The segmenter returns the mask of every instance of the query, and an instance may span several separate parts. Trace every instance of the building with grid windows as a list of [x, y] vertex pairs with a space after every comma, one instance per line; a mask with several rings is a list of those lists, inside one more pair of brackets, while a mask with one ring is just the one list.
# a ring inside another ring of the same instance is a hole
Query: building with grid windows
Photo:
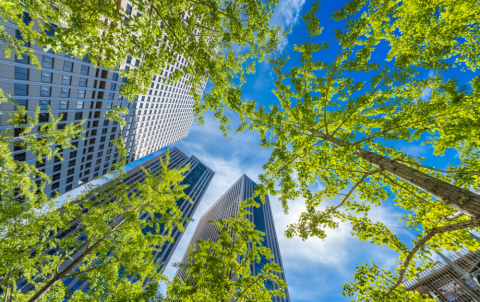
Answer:
[[[42, 70], [37, 70], [27, 56], [6, 58], [0, 50], [0, 88], [14, 99], [30, 113], [40, 105], [39, 126], [49, 121], [48, 105], [56, 118], [62, 114], [63, 118], [58, 127], [65, 127], [66, 124], [87, 119], [83, 126], [85, 140], [76, 139], [73, 143], [77, 149], [62, 150], [61, 154], [65, 161], [54, 158], [43, 163], [37, 162], [34, 155], [28, 151], [12, 146], [14, 159], [35, 165], [48, 175], [53, 182], [45, 187], [45, 194], [52, 194], [57, 191], [62, 194], [90, 181], [96, 176], [105, 174], [119, 159], [119, 154], [110, 142], [121, 134], [125, 140], [127, 151], [127, 163], [135, 160], [171, 144], [187, 136], [193, 119], [193, 97], [189, 94], [190, 86], [185, 84], [189, 75], [184, 75], [175, 85], [166, 84], [165, 79], [176, 69], [188, 63], [187, 59], [181, 56], [161, 74], [154, 77], [147, 95], [138, 95], [134, 105], [118, 97], [119, 88], [127, 79], [119, 77], [118, 71], [111, 71], [99, 66], [95, 67], [87, 58], [75, 58], [68, 54], [48, 52], [36, 45], [28, 45], [35, 51], [35, 55], [42, 66]], [[103, 117], [115, 104], [129, 109], [126, 128]], [[15, 24], [0, 20], [10, 35], [22, 39], [21, 35]], [[0, 116], [0, 130], [3, 134], [7, 126], [8, 115], [4, 114]], [[0, 111], [15, 111], [15, 105], [9, 102], [0, 104]], [[128, 59], [122, 68], [129, 69], [138, 65], [138, 59]], [[121, 6], [132, 15], [136, 13], [134, 8], [124, 0]], [[205, 88], [206, 80], [198, 89], [199, 94]], [[29, 22], [29, 16], [25, 13], [23, 22]], [[56, 29], [52, 28], [49, 33], [53, 35]], [[14, 131], [19, 134], [21, 129], [19, 128]], [[35, 127], [33, 134], [40, 128]]]
[[[239, 209], [239, 200], [245, 200], [253, 197], [253, 192], [256, 185], [248, 176], [244, 175], [200, 218], [200, 219], [190, 242], [189, 246], [193, 246], [199, 239], [216, 241], [218, 238], [218, 228], [214, 225], [208, 222], [209, 220], [214, 221], [221, 219], [227, 219], [237, 214]], [[279, 266], [283, 268], [282, 261], [277, 238], [271, 209], [268, 194], [263, 205], [259, 197], [255, 197], [255, 201], [260, 204], [259, 208], [251, 206], [248, 210], [253, 214], [248, 217], [251, 222], [255, 224], [255, 228], [265, 233], [263, 244], [271, 250], [274, 256], [274, 260]], [[262, 256], [261, 261], [252, 267], [252, 271], [253, 275], [258, 274], [269, 260]], [[286, 293], [286, 298], [276, 297], [271, 299], [275, 302], [289, 302], [290, 300], [287, 288]], [[179, 268], [176, 273], [175, 277], [186, 278], [183, 269]], [[273, 283], [267, 282], [266, 287], [270, 289], [277, 289], [277, 285]], [[188, 261], [187, 252], [188, 254], [188, 248], [182, 260], [183, 264]], [[286, 280], [284, 271], [279, 276], [284, 280]]]
[[[189, 157], [179, 150], [177, 147], [170, 149], [170, 156], [169, 169], [178, 169], [190, 163], [190, 170], [185, 173], [185, 177], [182, 183], [190, 185], [183, 191], [192, 199], [193, 203], [183, 199], [178, 200], [177, 204], [179, 208], [183, 213], [184, 217], [192, 218], [210, 183], [215, 173], [198, 159], [194, 156]], [[143, 182], [145, 178], [145, 174], [140, 167], [141, 166], [155, 174], [161, 167], [159, 159], [165, 160], [166, 154], [165, 152], [128, 171], [124, 183]], [[174, 242], [167, 242], [161, 247], [161, 251], [156, 251], [154, 256], [159, 270], [163, 270], [167, 265], [179, 242], [183, 234], [177, 227], [173, 228], [172, 235]], [[90, 282], [71, 277], [62, 280], [69, 290], [84, 290]], [[17, 288], [22, 290], [24, 293], [33, 289], [33, 285], [21, 280], [17, 281]], [[55, 236], [60, 237], [69, 236], [73, 229], [75, 229], [78, 221], [73, 221], [71, 229], [55, 234]], [[140, 218], [146, 220], [150, 218], [150, 214], [144, 213]], [[151, 232], [156, 231], [146, 227], [143, 232]], [[187, 228], [189, 222], [184, 222], [184, 228]], [[54, 253], [57, 251], [54, 249], [45, 252], [50, 252]], [[128, 280], [133, 281], [134, 275]]]

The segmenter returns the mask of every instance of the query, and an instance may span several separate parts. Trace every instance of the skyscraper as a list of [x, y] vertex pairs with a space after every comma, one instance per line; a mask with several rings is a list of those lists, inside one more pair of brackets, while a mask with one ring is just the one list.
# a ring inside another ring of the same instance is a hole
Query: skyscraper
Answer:
[[[41, 107], [39, 125], [49, 121], [48, 106], [52, 109], [55, 118], [64, 115], [59, 128], [73, 122], [78, 122], [85, 118], [87, 122], [83, 124], [85, 141], [78, 139], [72, 142], [77, 147], [74, 151], [69, 149], [61, 151], [64, 161], [53, 158], [42, 163], [36, 161], [35, 155], [28, 151], [12, 147], [14, 159], [35, 165], [49, 176], [53, 182], [45, 187], [45, 194], [64, 193], [92, 180], [96, 176], [105, 174], [119, 159], [118, 153], [110, 141], [118, 138], [121, 133], [124, 137], [127, 151], [127, 163], [135, 160], [171, 144], [187, 136], [193, 117], [193, 97], [189, 94], [190, 86], [185, 83], [189, 75], [184, 75], [175, 85], [166, 84], [165, 80], [176, 69], [187, 63], [187, 59], [181, 56], [161, 74], [155, 76], [146, 95], [139, 95], [133, 105], [118, 97], [119, 87], [126, 82], [126, 78], [120, 78], [118, 71], [110, 71], [100, 66], [95, 67], [87, 58], [80, 59], [61, 53], [45, 52], [43, 48], [36, 45], [29, 45], [34, 51], [43, 69], [37, 70], [26, 55], [21, 59], [14, 56], [7, 58], [0, 51], [0, 87], [6, 94], [10, 95], [31, 114], [37, 105]], [[124, 128], [102, 116], [115, 105], [128, 108], [127, 124]], [[21, 34], [14, 23], [0, 21], [11, 36], [21, 39]], [[126, 61], [122, 68], [128, 69], [137, 67], [138, 59], [133, 58]], [[121, 6], [131, 15], [137, 14], [135, 8], [123, 0]], [[8, 115], [0, 115], [0, 132], [4, 132], [7, 126]], [[15, 111], [15, 106], [10, 102], [1, 104], [0, 110]], [[206, 84], [206, 80], [197, 91], [201, 94]], [[29, 16], [25, 13], [24, 22], [29, 22]], [[39, 127], [35, 127], [33, 134], [37, 133]], [[49, 34], [54, 35], [54, 27]]]
[[[183, 213], [184, 217], [191, 218], [194, 214], [208, 187], [215, 173], [209, 168], [194, 156], [189, 157], [179, 150], [177, 147], [170, 149], [170, 156], [169, 169], [178, 169], [190, 163], [190, 170], [185, 173], [185, 177], [182, 183], [190, 186], [183, 191], [193, 200], [193, 203], [183, 199], [178, 200], [177, 204], [179, 208]], [[174, 227], [172, 234], [175, 242], [167, 242], [161, 247], [161, 251], [157, 251], [154, 256], [159, 270], [163, 269], [168, 263], [183, 234], [178, 228]], [[144, 171], [138, 166], [126, 172], [128, 177], [123, 181], [126, 183], [143, 182], [145, 178]], [[78, 290], [84, 290], [90, 283], [74, 277], [62, 280], [69, 290], [73, 291]], [[159, 159], [165, 160], [166, 156], [165, 152], [140, 165], [155, 174], [161, 167]], [[25, 282], [24, 285], [20, 279], [16, 287], [25, 293], [33, 289], [33, 285]], [[71, 229], [55, 234], [62, 237], [69, 236]], [[146, 213], [141, 219], [149, 219], [150, 215]], [[189, 223], [185, 222], [183, 227], [186, 229]], [[147, 232], [152, 230], [147, 227], [143, 230]], [[130, 280], [135, 279], [133, 275]]]
[[[214, 221], [221, 219], [227, 219], [237, 214], [239, 209], [239, 200], [245, 200], [253, 197], [254, 187], [257, 185], [248, 177], [244, 174], [200, 219], [190, 242], [189, 246], [193, 246], [199, 239], [216, 241], [218, 238], [218, 230], [215, 225], [208, 223], [209, 220]], [[253, 214], [248, 217], [251, 222], [255, 224], [256, 229], [265, 233], [263, 244], [271, 250], [274, 256], [274, 260], [279, 266], [283, 268], [281, 256], [268, 195], [267, 194], [265, 203], [263, 205], [259, 197], [255, 197], [255, 201], [260, 204], [260, 208], [250, 207], [249, 211]], [[262, 257], [263, 259], [252, 268], [252, 274], [256, 276], [262, 269], [270, 260]], [[286, 291], [286, 298], [276, 297], [272, 298], [274, 302], [289, 302], [288, 288]], [[178, 268], [175, 277], [185, 278], [184, 271]], [[277, 289], [276, 285], [269, 282], [266, 286], [270, 289]], [[188, 262], [187, 251], [182, 260], [183, 263]], [[284, 271], [279, 276], [281, 279], [286, 280]]]

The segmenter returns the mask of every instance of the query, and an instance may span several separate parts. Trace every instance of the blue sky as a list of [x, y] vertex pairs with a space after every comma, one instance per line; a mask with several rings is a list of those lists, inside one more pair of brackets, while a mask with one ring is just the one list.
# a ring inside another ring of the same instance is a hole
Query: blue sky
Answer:
[[[327, 238], [323, 241], [317, 238], [311, 238], [305, 241], [298, 238], [287, 239], [284, 234], [287, 225], [296, 222], [301, 212], [305, 209], [303, 200], [299, 199], [290, 204], [289, 214], [285, 215], [276, 197], [271, 197], [273, 214], [275, 222], [291, 300], [296, 302], [311, 301], [351, 301], [341, 295], [341, 289], [343, 284], [353, 279], [355, 267], [374, 259], [379, 264], [385, 264], [387, 268], [394, 269], [396, 254], [386, 248], [360, 241], [351, 235], [351, 227], [345, 223], [335, 230], [327, 230]], [[198, 220], [241, 175], [245, 174], [258, 183], [258, 174], [262, 172], [262, 164], [267, 161], [270, 151], [259, 147], [260, 142], [257, 133], [245, 132], [239, 135], [232, 133], [233, 141], [223, 138], [218, 123], [210, 112], [205, 115], [205, 125], [201, 127], [193, 124], [187, 138], [175, 143], [169, 147], [177, 147], [189, 156], [194, 155], [216, 172], [211, 184], [193, 217], [195, 221], [189, 225], [165, 272], [171, 279], [176, 272], [172, 264], [181, 260], [196, 226]], [[303, 0], [281, 0], [271, 21], [272, 25], [288, 27], [293, 30], [281, 44], [281, 50], [285, 50], [294, 57], [290, 66], [299, 58], [292, 50], [295, 43], [303, 43], [307, 37], [299, 16], [310, 8], [311, 2]], [[267, 105], [277, 103], [276, 99], [272, 92], [274, 76], [268, 63], [264, 62], [257, 66], [257, 73], [249, 78], [243, 90], [243, 98]], [[321, 60], [333, 60], [339, 46], [332, 39], [335, 30], [344, 28], [345, 24], [330, 20], [330, 14], [344, 5], [344, 1], [329, 1], [322, 4], [318, 16], [324, 30], [319, 39], [331, 42], [331, 49], [317, 54]], [[393, 228], [392, 230], [406, 242], [411, 242], [413, 235], [404, 229], [398, 218], [403, 213], [387, 202], [380, 208], [373, 209], [370, 216], [374, 220], [378, 220]], [[397, 143], [397, 147], [414, 156], [428, 157], [425, 163], [444, 169], [450, 162], [455, 162], [455, 151], [448, 151], [443, 158], [432, 156], [432, 150], [427, 146], [423, 146], [419, 143]], [[163, 152], [165, 148], [127, 166], [134, 166]], [[372, 59], [383, 62], [386, 48], [384, 45], [379, 45], [380, 55]], [[228, 112], [233, 129], [239, 124], [239, 120], [234, 113]], [[429, 71], [425, 71], [425, 77], [432, 76]], [[323, 207], [332, 204], [326, 202]], [[428, 98], [428, 90], [424, 96]], [[467, 71], [466, 77], [471, 78]], [[210, 83], [206, 89], [211, 89]]]

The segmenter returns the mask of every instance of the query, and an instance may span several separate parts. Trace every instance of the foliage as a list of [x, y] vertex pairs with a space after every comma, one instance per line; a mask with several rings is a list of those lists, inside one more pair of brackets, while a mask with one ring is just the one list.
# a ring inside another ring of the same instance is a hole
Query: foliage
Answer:
[[[344, 286], [344, 295], [356, 295], [359, 301], [421, 301], [418, 293], [406, 292], [401, 282], [404, 278], [413, 279], [418, 272], [432, 265], [430, 251], [456, 250], [463, 246], [474, 250], [479, 244], [469, 239], [468, 231], [480, 231], [480, 196], [474, 192], [479, 190], [478, 136], [480, 87], [480, 77], [473, 77], [467, 85], [461, 85], [457, 79], [445, 77], [442, 72], [462, 65], [474, 71], [480, 52], [465, 37], [477, 38], [478, 24], [471, 23], [478, 14], [478, 5], [470, 1], [442, 1], [434, 8], [412, 1], [358, 1], [354, 0], [332, 16], [337, 19], [347, 18], [345, 30], [336, 30], [339, 49], [334, 62], [321, 61], [316, 53], [327, 49], [331, 46], [319, 38], [322, 29], [316, 15], [320, 2], [313, 3], [311, 11], [302, 17], [309, 35], [305, 43], [295, 45], [294, 50], [300, 53], [300, 65], [283, 72], [289, 57], [279, 57], [271, 60], [276, 77], [274, 92], [280, 104], [254, 109], [255, 104], [245, 102], [239, 112], [243, 122], [237, 131], [258, 130], [263, 148], [273, 148], [270, 158], [263, 168], [267, 171], [261, 175], [260, 196], [278, 194], [287, 213], [289, 200], [304, 198], [307, 208], [297, 223], [289, 226], [287, 236], [326, 238], [325, 228], [339, 228], [341, 223], [350, 222], [353, 234], [361, 240], [387, 246], [398, 253], [401, 263], [393, 273], [372, 264], [358, 267], [354, 282]], [[425, 158], [413, 156], [404, 148], [393, 147], [395, 141], [410, 146], [418, 141], [433, 148], [435, 155], [443, 155], [448, 148], [455, 148], [460, 158], [445, 171], [421, 164]], [[410, 247], [394, 234], [389, 226], [369, 218], [370, 208], [391, 205], [391, 200], [401, 213], [399, 218], [415, 237]], [[375, 46], [383, 40], [389, 41], [392, 47], [386, 58], [395, 62], [381, 64], [372, 60]], [[423, 78], [424, 67], [436, 71], [433, 77]], [[453, 38], [453, 42], [439, 50], [439, 45]], [[359, 18], [349, 19], [366, 6]], [[425, 18], [415, 26], [409, 26], [421, 17]], [[458, 5], [459, 10], [451, 9], [448, 3]], [[338, 205], [331, 205], [331, 200], [338, 201]], [[430, 95], [423, 94], [428, 88]]]
[[[73, 292], [70, 301], [116, 301], [120, 298], [130, 300], [143, 294], [145, 280], [150, 277], [155, 282], [166, 279], [158, 270], [152, 254], [164, 242], [173, 240], [170, 233], [175, 225], [182, 231], [184, 219], [176, 204], [176, 200], [187, 197], [183, 191], [186, 185], [179, 185], [188, 166], [178, 170], [167, 170], [169, 156], [157, 176], [143, 169], [146, 176], [144, 183], [127, 184], [122, 181], [126, 175], [122, 171], [126, 154], [123, 139], [113, 141], [121, 155], [120, 160], [106, 179], [111, 181], [104, 186], [87, 185], [81, 196], [75, 196], [75, 202], [70, 198], [63, 204], [59, 204], [55, 198], [48, 199], [43, 192], [45, 184], [51, 180], [33, 166], [13, 158], [10, 146], [13, 143], [37, 155], [39, 161], [56, 156], [63, 160], [60, 150], [74, 147], [69, 140], [80, 137], [81, 125], [72, 123], [60, 130], [55, 126], [62, 118], [55, 119], [49, 108], [51, 122], [42, 125], [38, 135], [30, 132], [38, 122], [39, 106], [30, 117], [22, 106], [17, 106], [17, 111], [8, 113], [10, 128], [0, 137], [1, 151], [1, 206], [0, 272], [2, 287], [2, 298], [19, 301], [62, 301], [68, 292], [60, 279], [77, 277], [90, 282], [88, 290]], [[32, 284], [36, 288], [23, 295], [17, 285], [18, 281], [23, 284]], [[142, 229], [148, 226], [156, 229], [157, 233], [142, 234]], [[147, 221], [140, 219], [142, 213], [150, 213], [153, 218]], [[13, 137], [14, 128], [22, 127], [18, 137]], [[41, 184], [39, 188], [33, 179], [40, 176]], [[135, 282], [129, 282], [126, 276], [136, 276]], [[64, 235], [71, 230], [70, 236]]]
[[[121, 95], [126, 99], [133, 100], [137, 94], [146, 94], [154, 75], [167, 73], [169, 83], [176, 82], [185, 74], [191, 95], [196, 99], [196, 110], [198, 122], [203, 122], [202, 113], [209, 109], [214, 110], [223, 127], [227, 129], [228, 120], [223, 114], [225, 109], [238, 107], [241, 103], [240, 94], [246, 73], [254, 72], [255, 61], [263, 61], [265, 56], [275, 50], [279, 42], [280, 29], [269, 26], [268, 21], [278, 0], [240, 0], [226, 1], [214, 0], [164, 1], [150, 0], [132, 0], [133, 11], [121, 6], [121, 1], [83, 0], [71, 0], [27, 1], [9, 0], [3, 2], [0, 8], [0, 17], [5, 21], [12, 21], [18, 28], [24, 41], [51, 49], [55, 52], [64, 52], [80, 58], [88, 57], [93, 64], [102, 66], [110, 70], [119, 69], [121, 76], [128, 79], [125, 85], [121, 86]], [[16, 55], [27, 54], [40, 69], [32, 50], [22, 46], [23, 42], [5, 34], [5, 27], [0, 24], [0, 38], [4, 45], [4, 53], [8, 58], [14, 50]], [[204, 99], [200, 105], [201, 82], [208, 79], [215, 85], [212, 90]], [[136, 59], [137, 67], [128, 70], [123, 68], [127, 59]], [[24, 13], [30, 14], [28, 19]]]
[[[286, 284], [278, 275], [282, 270], [273, 260], [273, 255], [267, 247], [262, 245], [264, 233], [255, 229], [255, 225], [248, 220], [245, 216], [250, 213], [245, 208], [252, 205], [259, 206], [251, 199], [240, 203], [238, 214], [228, 219], [208, 222], [215, 225], [218, 232], [218, 240], [198, 240], [196, 245], [190, 247], [187, 256], [187, 262], [176, 265], [184, 278], [176, 278], [170, 282], [167, 292], [167, 301], [244, 301], [269, 301], [276, 296], [285, 297]], [[260, 273], [253, 277], [250, 268], [256, 262], [261, 261], [261, 257], [272, 259], [271, 263], [265, 265]], [[280, 287], [276, 290], [269, 290], [266, 286], [266, 282], [274, 282]]]

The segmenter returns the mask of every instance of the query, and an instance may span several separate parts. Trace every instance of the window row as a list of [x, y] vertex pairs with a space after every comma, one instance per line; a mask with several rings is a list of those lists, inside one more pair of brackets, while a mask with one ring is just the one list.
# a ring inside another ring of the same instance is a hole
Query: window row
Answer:
[[[28, 96], [29, 94], [28, 84], [15, 83], [14, 88], [14, 95], [24, 96]], [[52, 87], [50, 86], [40, 86], [40, 96], [45, 97], [51, 97]], [[71, 97], [70, 88], [65, 88], [61, 87], [60, 97], [64, 98]], [[94, 99], [104, 99], [104, 91], [93, 91], [91, 98]], [[81, 89], [78, 90], [77, 98], [86, 98], [86, 91]], [[108, 100], [115, 100], [115, 93], [108, 93]]]

